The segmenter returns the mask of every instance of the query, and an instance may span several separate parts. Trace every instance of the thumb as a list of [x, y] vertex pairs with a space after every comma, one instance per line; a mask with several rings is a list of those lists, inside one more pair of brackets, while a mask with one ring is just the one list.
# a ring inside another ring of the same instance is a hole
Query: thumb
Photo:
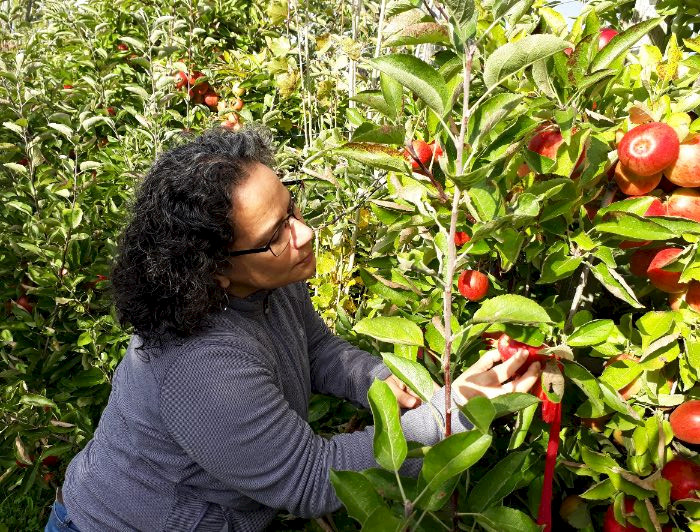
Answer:
[[420, 399], [404, 391], [399, 394], [398, 399], [399, 405], [405, 408], [412, 408], [416, 407], [420, 405], [421, 401]]

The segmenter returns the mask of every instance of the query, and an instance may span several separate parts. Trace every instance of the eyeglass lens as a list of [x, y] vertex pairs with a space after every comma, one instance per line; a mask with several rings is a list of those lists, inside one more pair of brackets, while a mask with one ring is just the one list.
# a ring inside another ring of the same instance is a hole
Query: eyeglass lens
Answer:
[[291, 240], [291, 225], [290, 218], [294, 216], [297, 220], [301, 219], [301, 213], [294, 196], [292, 196], [292, 211], [288, 215], [284, 222], [279, 226], [270, 243], [271, 252], [276, 256], [280, 255], [285, 251]]

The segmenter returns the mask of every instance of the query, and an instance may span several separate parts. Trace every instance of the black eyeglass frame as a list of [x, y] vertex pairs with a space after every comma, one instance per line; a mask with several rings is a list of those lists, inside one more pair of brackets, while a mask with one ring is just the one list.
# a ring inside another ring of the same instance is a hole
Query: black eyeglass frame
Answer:
[[[266, 245], [264, 247], [241, 250], [228, 251], [225, 255], [232, 257], [256, 253], [261, 253], [269, 251], [276, 257], [278, 257], [271, 250], [271, 243], [274, 241], [282, 227], [289, 221], [289, 218], [293, 217], [298, 220], [300, 219], [293, 213], [296, 209], [296, 203], [295, 199], [292, 195], [291, 198], [290, 205], [291, 211], [277, 228]], [[289, 181], [283, 181], [282, 184], [286, 186], [295, 185], [300, 185], [303, 190], [304, 184], [304, 180], [291, 180]]]

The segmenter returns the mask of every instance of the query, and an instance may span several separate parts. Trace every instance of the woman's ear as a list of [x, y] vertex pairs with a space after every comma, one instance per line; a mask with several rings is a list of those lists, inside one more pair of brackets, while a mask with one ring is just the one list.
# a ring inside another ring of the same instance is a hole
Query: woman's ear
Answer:
[[214, 273], [214, 277], [218, 285], [224, 290], [225, 290], [230, 286], [231, 282], [230, 278], [228, 276], [231, 266], [228, 262], [226, 264], [218, 268], [216, 272]]
[[223, 290], [225, 290], [229, 287], [230, 283], [230, 279], [224, 275], [220, 274], [215, 274], [214, 276], [217, 283]]

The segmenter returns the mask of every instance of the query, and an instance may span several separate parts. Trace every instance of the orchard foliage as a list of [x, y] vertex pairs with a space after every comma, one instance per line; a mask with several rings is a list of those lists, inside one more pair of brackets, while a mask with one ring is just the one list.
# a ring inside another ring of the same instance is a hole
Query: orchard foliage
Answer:
[[[672, 310], [667, 292], [682, 293], [699, 280], [697, 246], [700, 227], [692, 215], [663, 207], [674, 184], [659, 189], [663, 171], [678, 161], [680, 145], [700, 130], [696, 41], [671, 34], [661, 50], [644, 38], [665, 21], [660, 17], [619, 25], [616, 35], [603, 25], [616, 14], [610, 3], [586, 10], [570, 28], [554, 9], [526, 1], [447, 2], [436, 12], [408, 4], [390, 4], [382, 51], [365, 64], [379, 75], [377, 88], [359, 92], [354, 99], [363, 113], [349, 139], [332, 151], [350, 162], [386, 171], [387, 196], [370, 204], [380, 226], [360, 276], [371, 295], [368, 315], [356, 324], [355, 332], [375, 338], [375, 347], [400, 377], [420, 395], [418, 382], [446, 381], [449, 373], [466, 369], [491, 346], [483, 338], [501, 332], [559, 360], [545, 371], [540, 388], [544, 421], [553, 422], [552, 404], [562, 409], [561, 441], [552, 494], [543, 461], [548, 440], [561, 435], [533, 415], [537, 407], [514, 395], [493, 401], [475, 397], [461, 410], [477, 427], [468, 435], [455, 435], [429, 449], [408, 450], [394, 422], [386, 419], [375, 439], [375, 451], [382, 468], [397, 471], [407, 456], [425, 456], [418, 482], [397, 476], [390, 491], [370, 473], [345, 473], [333, 479], [351, 515], [369, 529], [389, 520], [398, 528], [432, 529], [458, 516], [468, 527], [475, 523], [488, 530], [536, 530], [535, 519], [550, 530], [549, 503], [556, 509], [568, 494], [582, 497], [575, 517], [561, 517], [575, 528], [599, 527], [610, 504], [617, 522], [623, 522], [623, 500], [635, 510], [628, 523], [646, 529], [700, 527], [700, 504], [687, 499], [670, 504], [670, 484], [659, 472], [674, 455], [697, 457], [695, 443], [675, 435], [666, 413], [699, 394], [700, 345], [696, 330], [700, 309], [679, 295]], [[647, 155], [638, 171], [656, 177], [653, 185], [627, 198], [613, 176], [617, 164], [634, 183], [640, 177], [626, 167], [634, 129], [662, 131], [667, 137], [651, 139], [657, 152]], [[472, 298], [466, 278], [475, 271], [488, 276], [488, 299]], [[636, 248], [655, 251], [641, 277], [629, 271]], [[429, 143], [440, 146], [444, 156], [430, 159], [416, 149]], [[434, 54], [410, 54], [408, 46], [437, 42]], [[378, 382], [370, 394], [379, 405], [386, 394]], [[516, 420], [495, 415], [517, 410]], [[365, 495], [370, 486], [383, 497]], [[355, 507], [364, 492], [362, 513]], [[393, 413], [389, 400], [381, 410]], [[459, 233], [471, 236], [465, 244]]]
[[[700, 502], [672, 495], [685, 492], [669, 480], [694, 469], [688, 465], [661, 473], [673, 457], [698, 463], [694, 403], [700, 394], [700, 339], [696, 330], [700, 307], [699, 209], [693, 182], [676, 190], [673, 168], [639, 196], [625, 196], [617, 147], [626, 132], [651, 121], [672, 127], [680, 145], [675, 168], [693, 167], [680, 159], [700, 131], [700, 49], [697, 1], [660, 0], [656, 17], [638, 17], [632, 3], [595, 2], [569, 27], [554, 5], [526, 0], [364, 2], [362, 9], [349, 2], [206, 2], [167, 0], [151, 3], [98, 0], [73, 6], [65, 2], [13, 3], [0, 16], [0, 175], [5, 215], [0, 221], [2, 293], [0, 505], [35, 494], [48, 503], [68, 461], [92, 435], [109, 393], [111, 374], [123, 354], [129, 332], [119, 329], [109, 300], [109, 269], [134, 185], [156, 155], [178, 138], [221, 124], [232, 128], [254, 119], [272, 127], [280, 144], [279, 173], [306, 179], [305, 217], [316, 229], [317, 277], [310, 281], [314, 305], [339, 334], [377, 355], [426, 403], [432, 395], [432, 380], [445, 384], [481, 357], [502, 334], [530, 346], [532, 357], [553, 360], [534, 393], [471, 399], [461, 410], [476, 427], [427, 449], [404, 439], [394, 398], [382, 382], [370, 389], [378, 468], [362, 472], [333, 471], [331, 479], [350, 516], [368, 530], [430, 530], [455, 526], [489, 530], [536, 530], [543, 491], [557, 527], [600, 530], [604, 522], [625, 522], [644, 529], [700, 530]], [[322, 396], [313, 397], [309, 420], [325, 434], [356, 428], [363, 415]], [[411, 457], [424, 457], [418, 479], [400, 476], [401, 465]], [[542, 489], [548, 448], [554, 486]], [[600, 32], [611, 27], [619, 33], [600, 49]], [[356, 528], [338, 515], [338, 528]]]

